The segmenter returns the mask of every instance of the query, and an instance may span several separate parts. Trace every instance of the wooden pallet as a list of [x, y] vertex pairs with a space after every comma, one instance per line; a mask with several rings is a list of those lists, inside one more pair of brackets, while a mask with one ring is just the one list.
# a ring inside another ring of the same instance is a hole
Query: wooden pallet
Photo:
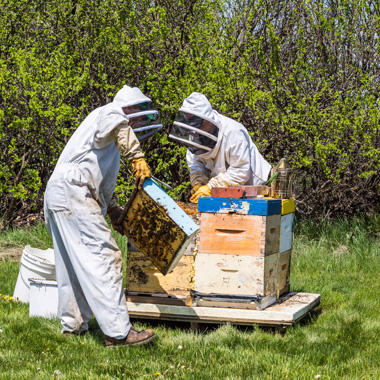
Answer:
[[304, 317], [312, 310], [318, 306], [320, 302], [320, 294], [291, 292], [281, 296], [279, 303], [270, 306], [263, 310], [235, 309], [229, 308], [207, 307], [195, 307], [181, 306], [152, 303], [127, 302], [129, 314], [131, 318], [147, 319], [155, 319], [184, 322], [197, 323], [221, 323], [228, 322], [238, 325], [247, 325], [256, 324], [262, 326], [287, 326], [292, 325], [300, 320]]

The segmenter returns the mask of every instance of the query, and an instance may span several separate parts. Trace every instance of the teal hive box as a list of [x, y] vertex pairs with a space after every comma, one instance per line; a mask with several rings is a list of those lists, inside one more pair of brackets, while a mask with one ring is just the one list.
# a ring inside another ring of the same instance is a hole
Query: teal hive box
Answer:
[[143, 189], [139, 190], [135, 189], [132, 194], [125, 208], [121, 218], [124, 233], [137, 247], [141, 251], [148, 257], [161, 273], [165, 275], [173, 270], [176, 265], [199, 228], [196, 224], [154, 180], [149, 178], [144, 181]]
[[198, 211], [206, 213], [233, 213], [245, 215], [270, 215], [281, 214], [282, 204], [282, 199], [259, 199], [255, 198], [251, 199], [217, 198], [209, 197], [200, 197], [198, 203]]

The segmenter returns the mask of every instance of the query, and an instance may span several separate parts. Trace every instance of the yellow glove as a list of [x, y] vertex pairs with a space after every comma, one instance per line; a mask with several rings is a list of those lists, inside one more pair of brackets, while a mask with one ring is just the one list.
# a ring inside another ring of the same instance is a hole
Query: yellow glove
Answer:
[[198, 203], [199, 196], [200, 197], [211, 196], [211, 190], [209, 186], [207, 185], [203, 185], [191, 196], [190, 201], [190, 202], [194, 203]]
[[194, 185], [191, 190], [191, 196], [195, 194], [200, 187], [203, 186], [201, 183], [198, 183]]
[[151, 173], [149, 167], [144, 158], [139, 158], [132, 160], [131, 165], [132, 163], [133, 176], [134, 174], [135, 182], [135, 187], [138, 187], [138, 189], [142, 189], [145, 179], [151, 177]]
[[122, 235], [124, 235], [122, 224], [119, 224], [117, 223], [123, 211], [123, 208], [121, 207], [115, 207], [113, 208], [108, 210], [107, 213], [111, 221], [112, 226], [114, 229], [114, 230], [118, 232]]

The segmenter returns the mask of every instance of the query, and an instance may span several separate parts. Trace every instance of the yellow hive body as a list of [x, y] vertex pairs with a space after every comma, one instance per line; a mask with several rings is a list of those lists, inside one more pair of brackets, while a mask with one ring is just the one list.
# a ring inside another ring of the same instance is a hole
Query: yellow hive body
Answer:
[[164, 276], [147, 258], [142, 252], [129, 251], [127, 259], [126, 278], [126, 290], [130, 293], [147, 293], [161, 295], [181, 295], [188, 296], [194, 285], [194, 259], [192, 255], [183, 255], [172, 272]]

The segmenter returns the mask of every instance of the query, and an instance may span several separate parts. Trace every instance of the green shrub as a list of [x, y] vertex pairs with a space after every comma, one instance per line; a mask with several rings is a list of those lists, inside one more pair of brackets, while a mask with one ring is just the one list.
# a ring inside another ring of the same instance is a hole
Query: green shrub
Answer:
[[[0, 46], [0, 198], [0, 214], [5, 227], [20, 222], [32, 214], [41, 213], [45, 186], [62, 149], [75, 129], [91, 110], [110, 101], [122, 84], [137, 86], [155, 101], [165, 125], [164, 131], [143, 145], [155, 176], [174, 187], [172, 196], [187, 200], [189, 178], [184, 149], [167, 140], [167, 132], [184, 98], [195, 90], [204, 93], [218, 111], [243, 123], [267, 160], [273, 164], [285, 156], [294, 169], [295, 191], [300, 215], [332, 216], [359, 213], [370, 213], [380, 205], [379, 192], [379, 80], [378, 76], [379, 48], [378, 37], [374, 30], [379, 30], [379, 9], [366, 3], [346, 0], [330, 3], [289, 1], [284, 3], [211, 1], [174, 2], [155, 6], [145, 0], [128, 4], [114, 0], [99, 3], [80, 1], [59, 2], [55, 0], [43, 3], [0, 0], [2, 8]], [[117, 190], [123, 204], [132, 189], [129, 166], [123, 165]]]

